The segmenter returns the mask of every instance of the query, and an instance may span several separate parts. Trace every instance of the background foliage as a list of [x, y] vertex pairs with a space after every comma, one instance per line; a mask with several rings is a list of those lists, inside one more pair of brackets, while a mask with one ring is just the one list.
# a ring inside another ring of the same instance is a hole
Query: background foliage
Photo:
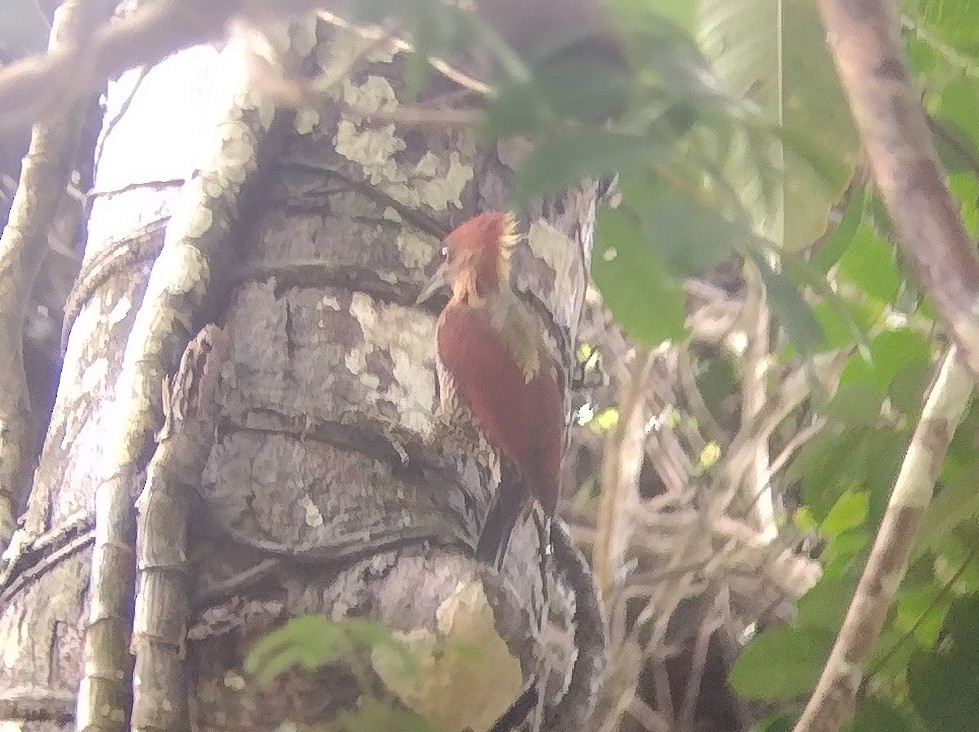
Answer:
[[[750, 622], [728, 677], [729, 686], [756, 711], [757, 730], [790, 729], [828, 656], [880, 520], [944, 341], [934, 314], [895, 249], [895, 233], [860, 161], [857, 137], [826, 49], [816, 9], [809, 0], [608, 0], [612, 23], [591, 46], [574, 37], [547, 48], [515, 51], [470, 16], [427, 0], [405, 0], [396, 7], [419, 52], [452, 58], [475, 44], [485, 46], [500, 70], [479, 131], [485, 142], [520, 134], [536, 143], [513, 180], [512, 203], [516, 209], [589, 175], [615, 184], [598, 216], [592, 275], [603, 305], [625, 337], [626, 359], [651, 350], [674, 349], [689, 361], [705, 411], [695, 415], [681, 403], [661, 428], [678, 432], [691, 420], [699, 434], [711, 420], [730, 436], [745, 417], [730, 405], [742, 401], [748, 357], [737, 349], [702, 346], [693, 335], [691, 281], [705, 281], [739, 298], [754, 286], [766, 295], [762, 317], [775, 325], [764, 341], [764, 393], [775, 399], [792, 368], [813, 369], [820, 356], [843, 353], [847, 362], [828, 391], [812, 380], [810, 392], [773, 431], [767, 445], [777, 451], [805, 432], [769, 480], [777, 509], [772, 529], [798, 553], [819, 560], [822, 577], [799, 601], [791, 622]], [[915, 540], [912, 563], [877, 647], [852, 730], [957, 730], [974, 728], [979, 712], [979, 525], [978, 456], [979, 410], [972, 406], [943, 465], [937, 495]], [[904, 43], [949, 181], [971, 238], [979, 237], [979, 0], [904, 0], [902, 22]], [[388, 642], [382, 628], [295, 627], [270, 639], [252, 658], [260, 678], [286, 663], [318, 664], [343, 658], [350, 644], [371, 647]], [[42, 49], [46, 33], [43, 7], [26, 0], [8, 0], [0, 22], [0, 53], [5, 60]], [[579, 441], [615, 430], [620, 402], [617, 390], [594, 390], [580, 398]], [[596, 469], [578, 471], [568, 515], [593, 521], [602, 481]], [[722, 467], [730, 444], [707, 437], [701, 444], [681, 439], [705, 484]], [[584, 328], [583, 363], [623, 346]], [[360, 21], [376, 20], [391, 12], [391, 3], [374, 0], [359, 4]], [[313, 637], [333, 639], [313, 660], [299, 652]], [[430, 70], [421, 59], [411, 73], [419, 90]], [[0, 141], [0, 152], [18, 148], [17, 132]], [[0, 163], [16, 179], [9, 152]]]

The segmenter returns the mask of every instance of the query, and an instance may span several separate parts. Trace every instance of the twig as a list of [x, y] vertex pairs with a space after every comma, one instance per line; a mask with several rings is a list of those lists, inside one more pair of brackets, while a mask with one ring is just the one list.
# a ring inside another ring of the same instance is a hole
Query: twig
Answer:
[[660, 712], [651, 708], [647, 703], [637, 696], [633, 696], [627, 711], [632, 716], [641, 724], [643, 729], [649, 732], [672, 732], [673, 728], [664, 715]]
[[765, 479], [766, 484], [771, 481], [774, 477], [800, 448], [822, 430], [826, 424], [826, 419], [820, 416], [814, 419], [811, 424], [800, 429], [786, 444], [778, 455], [771, 463]]
[[638, 499], [637, 489], [639, 474], [644, 457], [644, 392], [655, 358], [651, 351], [638, 351], [630, 370], [631, 375], [619, 405], [619, 421], [610, 433], [605, 453], [600, 504], [598, 510], [596, 533], [592, 556], [595, 578], [601, 595], [608, 608], [613, 592], [616, 574], [621, 564], [622, 557], [629, 540], [629, 532], [623, 519]]
[[102, 151], [107, 140], [116, 128], [121, 119], [125, 116], [149, 72], [149, 67], [145, 65], [138, 68], [137, 76], [126, 99], [120, 106], [113, 118], [104, 123], [102, 130], [98, 138], [95, 151], [94, 158], [97, 161], [101, 159]]
[[59, 526], [31, 539], [19, 544], [11, 544], [0, 558], [0, 606], [5, 602], [4, 595], [18, 575], [55, 549], [60, 547], [80, 533], [89, 532], [95, 527], [89, 511], [79, 511], [65, 519]]
[[900, 246], [934, 305], [942, 322], [960, 348], [961, 355], [975, 375], [979, 373], [979, 261], [960, 220], [958, 204], [950, 196], [933, 149], [923, 109], [902, 53], [899, 13], [894, 0], [870, 0], [861, 3], [844, 0], [819, 0], [830, 49], [851, 107], [874, 178], [891, 217], [901, 235]]
[[[444, 60], [436, 57], [428, 57], [429, 63], [439, 72], [463, 88], [481, 95], [491, 95], [495, 92], [492, 87], [481, 80], [477, 79], [454, 67]], [[347, 22], [334, 12], [320, 11], [317, 16], [327, 22], [337, 26], [352, 29], [366, 39], [390, 39], [397, 49], [410, 52], [414, 50], [413, 44], [402, 38], [394, 38], [382, 28], [376, 27], [357, 27]]]
[[[72, 104], [63, 104], [60, 110], [35, 125], [29, 150], [24, 160], [19, 187], [13, 199], [8, 222], [0, 239], [0, 372], [3, 376], [0, 386], [0, 546], [6, 546], [14, 528], [14, 513], [21, 504], [28, 485], [27, 476], [34, 440], [34, 422], [30, 410], [22, 350], [22, 332], [27, 301], [48, 249], [47, 236], [68, 182], [87, 105], [83, 100]], [[94, 29], [111, 16], [115, 3], [110, 0], [95, 2], [73, 1], [63, 3], [55, 15], [49, 46], [51, 54], [63, 53], [70, 48], [83, 45]], [[27, 534], [40, 532], [41, 526], [26, 526]]]
[[904, 576], [915, 532], [932, 497], [934, 486], [950, 442], [965, 412], [973, 386], [972, 376], [968, 368], [958, 360], [954, 346], [945, 355], [903, 462], [874, 545], [831, 654], [809, 703], [795, 728], [795, 732], [835, 732], [853, 716], [856, 698], [866, 666], [895, 595]]

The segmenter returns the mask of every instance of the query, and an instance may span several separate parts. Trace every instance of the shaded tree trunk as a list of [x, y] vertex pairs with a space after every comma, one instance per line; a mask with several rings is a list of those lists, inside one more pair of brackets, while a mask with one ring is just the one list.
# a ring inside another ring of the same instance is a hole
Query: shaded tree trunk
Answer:
[[[309, 613], [370, 617], [414, 638], [460, 637], [485, 651], [477, 670], [427, 668], [428, 689], [388, 685], [400, 704], [449, 730], [486, 729], [530, 684], [542, 699], [525, 728], [578, 729], [588, 711], [604, 645], [596, 603], [559, 529], [553, 554], [545, 552], [532, 521], [517, 528], [501, 577], [471, 555], [500, 479], [494, 460], [456, 450], [432, 422], [436, 391], [433, 366], [434, 312], [413, 307], [415, 294], [439, 258], [441, 235], [478, 211], [505, 208], [509, 166], [519, 154], [519, 145], [479, 148], [473, 131], [432, 124], [411, 128], [366, 119], [363, 112], [405, 103], [404, 55], [376, 45], [327, 95], [329, 103], [316, 112], [281, 115], [242, 218], [227, 236], [224, 278], [229, 285], [187, 329], [187, 339], [208, 321], [219, 324], [228, 340], [215, 393], [214, 443], [189, 504], [187, 565], [191, 608], [184, 667], [193, 730], [269, 730], [289, 719], [301, 727], [332, 718], [357, 703], [363, 681], [338, 670], [317, 674], [290, 671], [265, 690], [244, 682], [240, 663], [251, 642], [287, 619]], [[214, 140], [215, 75], [222, 60], [213, 48], [196, 48], [174, 55], [144, 75], [130, 71], [110, 88], [88, 227], [87, 260], [73, 298], [78, 304], [59, 391], [25, 521], [26, 550], [9, 567], [0, 590], [0, 636], [5, 642], [0, 674], [0, 720], [29, 721], [25, 729], [72, 729], [85, 631], [97, 612], [88, 593], [96, 491], [107, 479], [104, 446], [126, 341], [171, 217], [202, 215], [175, 209], [181, 187]], [[522, 240], [514, 255], [515, 285], [538, 315], [568, 373], [585, 282], [596, 201], [595, 185], [583, 185], [520, 215]], [[306, 71], [321, 73], [357, 58], [359, 38], [322, 23], [308, 53]], [[122, 699], [89, 729], [128, 728], [129, 699]], [[131, 672], [131, 657], [124, 652], [110, 671], [120, 677]], [[456, 90], [436, 78], [424, 92], [429, 97]], [[117, 590], [132, 602], [134, 588], [121, 576]], [[135, 502], [146, 474], [129, 487]], [[132, 618], [112, 619], [127, 629]]]

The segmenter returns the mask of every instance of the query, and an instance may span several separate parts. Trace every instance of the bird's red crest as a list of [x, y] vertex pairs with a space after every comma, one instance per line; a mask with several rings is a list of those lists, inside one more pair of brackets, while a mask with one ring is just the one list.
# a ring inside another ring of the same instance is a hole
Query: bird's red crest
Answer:
[[515, 224], [513, 216], [509, 212], [489, 211], [480, 214], [462, 223], [445, 238], [445, 245], [449, 255], [469, 252], [482, 254], [484, 252], [493, 257], [506, 256], [512, 246], [516, 243]]
[[[450, 233], [444, 241], [452, 280], [459, 283], [471, 281], [481, 297], [498, 290], [501, 284], [509, 283], [509, 254], [517, 239], [514, 219], [509, 212], [490, 211], [480, 214], [466, 221]], [[467, 272], [468, 280], [459, 277], [462, 272]]]

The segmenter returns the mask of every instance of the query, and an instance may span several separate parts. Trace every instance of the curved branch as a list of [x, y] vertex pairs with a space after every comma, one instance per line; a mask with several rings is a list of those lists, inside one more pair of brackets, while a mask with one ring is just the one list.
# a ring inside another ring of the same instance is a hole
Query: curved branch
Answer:
[[958, 358], [954, 346], [945, 356], [904, 459], [879, 531], [866, 566], [831, 654], [815, 690], [793, 732], [834, 732], [853, 716], [856, 696], [868, 661], [895, 595], [904, 576], [914, 535], [932, 496], [934, 485], [952, 437], [964, 414], [973, 386], [972, 373]]
[[829, 46], [852, 110], [877, 185], [901, 237], [900, 246], [974, 375], [979, 375], [979, 261], [966, 234], [955, 203], [949, 193], [934, 152], [923, 110], [902, 54], [900, 39], [900, 20], [896, 4], [890, 0], [819, 0]]
[[[46, 54], [27, 58], [0, 70], [0, 129], [11, 124], [25, 122], [89, 91], [105, 80], [135, 66], [151, 66], [172, 53], [197, 44], [215, 40], [226, 35], [228, 26], [237, 19], [265, 26], [274, 19], [316, 9], [326, 21], [347, 26], [334, 12], [343, 10], [348, 4], [342, 0], [281, 0], [271, 9], [265, 0], [171, 0], [146, 4], [128, 16], [113, 23], [93, 26], [83, 43], [52, 49]], [[492, 90], [487, 84], [469, 76], [442, 60], [433, 57], [428, 60], [439, 72], [466, 88], [485, 94]], [[378, 33], [365, 29], [357, 29], [365, 38], [378, 37]], [[394, 39], [402, 50], [412, 48], [411, 44], [402, 39]], [[390, 34], [379, 31], [383, 38]]]

